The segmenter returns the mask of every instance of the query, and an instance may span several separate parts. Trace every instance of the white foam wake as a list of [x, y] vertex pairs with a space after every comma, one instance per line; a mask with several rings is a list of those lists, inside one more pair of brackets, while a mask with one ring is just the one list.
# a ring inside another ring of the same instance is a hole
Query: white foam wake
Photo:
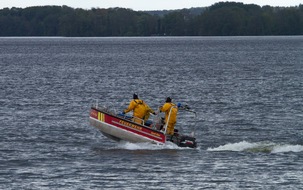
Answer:
[[262, 142], [252, 143], [244, 141], [237, 143], [229, 143], [225, 145], [221, 145], [221, 146], [214, 148], [209, 148], [206, 150], [211, 151], [238, 151], [257, 152], [275, 153], [292, 152], [303, 152], [303, 145], [296, 145], [284, 144], [280, 144], [268, 142]]
[[135, 143], [125, 142], [121, 142], [117, 144], [117, 147], [121, 149], [134, 150], [155, 150], [172, 149], [184, 149], [180, 147], [179, 148], [176, 144], [169, 142], [168, 142], [165, 144], [161, 144], [143, 143]]
[[276, 145], [272, 151], [273, 153], [286, 152], [303, 152], [303, 146], [301, 145], [278, 145], [277, 147]]

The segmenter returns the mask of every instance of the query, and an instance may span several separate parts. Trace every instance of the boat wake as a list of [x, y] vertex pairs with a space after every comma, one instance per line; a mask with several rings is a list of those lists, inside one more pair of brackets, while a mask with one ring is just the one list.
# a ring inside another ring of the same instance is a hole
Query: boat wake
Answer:
[[218, 147], [214, 148], [209, 148], [206, 150], [211, 151], [232, 151], [243, 152], [241, 151], [248, 152], [253, 152], [258, 153], [256, 152], [272, 153], [276, 153], [295, 152], [303, 152], [303, 145], [296, 145], [284, 144], [280, 144], [268, 142], [262, 142], [252, 143], [244, 141], [237, 143], [229, 143], [225, 145], [222, 145]]
[[187, 149], [191, 149], [187, 147], [180, 147], [175, 144], [171, 142], [166, 142], [166, 144], [158, 144], [144, 143], [136, 143], [124, 142], [120, 142], [117, 144], [117, 148], [121, 149], [132, 150], [174, 150]]

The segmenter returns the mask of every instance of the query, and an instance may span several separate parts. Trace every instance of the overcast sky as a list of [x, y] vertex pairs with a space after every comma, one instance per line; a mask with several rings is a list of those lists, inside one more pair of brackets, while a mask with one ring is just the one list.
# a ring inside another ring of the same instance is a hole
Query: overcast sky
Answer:
[[[196, 7], [206, 7], [212, 5], [217, 2], [221, 2], [218, 0], [0, 0], [0, 9], [7, 7], [9, 8], [14, 7], [19, 7], [23, 8], [31, 6], [57, 5], [66, 5], [70, 7], [77, 8], [91, 9], [92, 8], [103, 8], [118, 7], [129, 8], [137, 11], [140, 10], [161, 10], [178, 9]], [[290, 6], [297, 6], [303, 4], [303, 0], [239, 0], [238, 2], [242, 2], [245, 4], [256, 4], [261, 6], [265, 5], [276, 6], [281, 6], [285, 7]], [[223, 1], [227, 0], [220, 0]]]

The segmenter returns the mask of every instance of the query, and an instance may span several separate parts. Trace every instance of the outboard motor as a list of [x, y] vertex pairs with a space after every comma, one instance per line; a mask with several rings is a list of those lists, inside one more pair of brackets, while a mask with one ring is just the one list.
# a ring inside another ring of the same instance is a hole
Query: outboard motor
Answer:
[[176, 144], [180, 147], [184, 147], [195, 148], [197, 147], [196, 138], [189, 136], [185, 135], [181, 135], [179, 134], [177, 129], [175, 129], [175, 132], [173, 136], [168, 137], [168, 140]]
[[186, 147], [195, 148], [197, 147], [196, 138], [188, 136], [181, 136], [179, 142], [178, 146], [182, 147]]

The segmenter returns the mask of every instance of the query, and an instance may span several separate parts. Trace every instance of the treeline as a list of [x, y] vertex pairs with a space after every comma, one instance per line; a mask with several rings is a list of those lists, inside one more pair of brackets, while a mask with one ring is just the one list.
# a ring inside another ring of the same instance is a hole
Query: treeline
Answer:
[[261, 7], [257, 5], [231, 2], [221, 2], [205, 8], [198, 14], [194, 14], [188, 9], [169, 11], [165, 14], [152, 14], [148, 12], [134, 11], [130, 9], [118, 8], [103, 9], [93, 8], [89, 10], [79, 9], [75, 9], [65, 6], [48, 6], [23, 8], [5, 8], [0, 10], [0, 36], [155, 36], [153, 35], [161, 36], [165, 35], [170, 36], [224, 36], [259, 35], [303, 35], [303, 5], [292, 7], [277, 7], [265, 6]]

